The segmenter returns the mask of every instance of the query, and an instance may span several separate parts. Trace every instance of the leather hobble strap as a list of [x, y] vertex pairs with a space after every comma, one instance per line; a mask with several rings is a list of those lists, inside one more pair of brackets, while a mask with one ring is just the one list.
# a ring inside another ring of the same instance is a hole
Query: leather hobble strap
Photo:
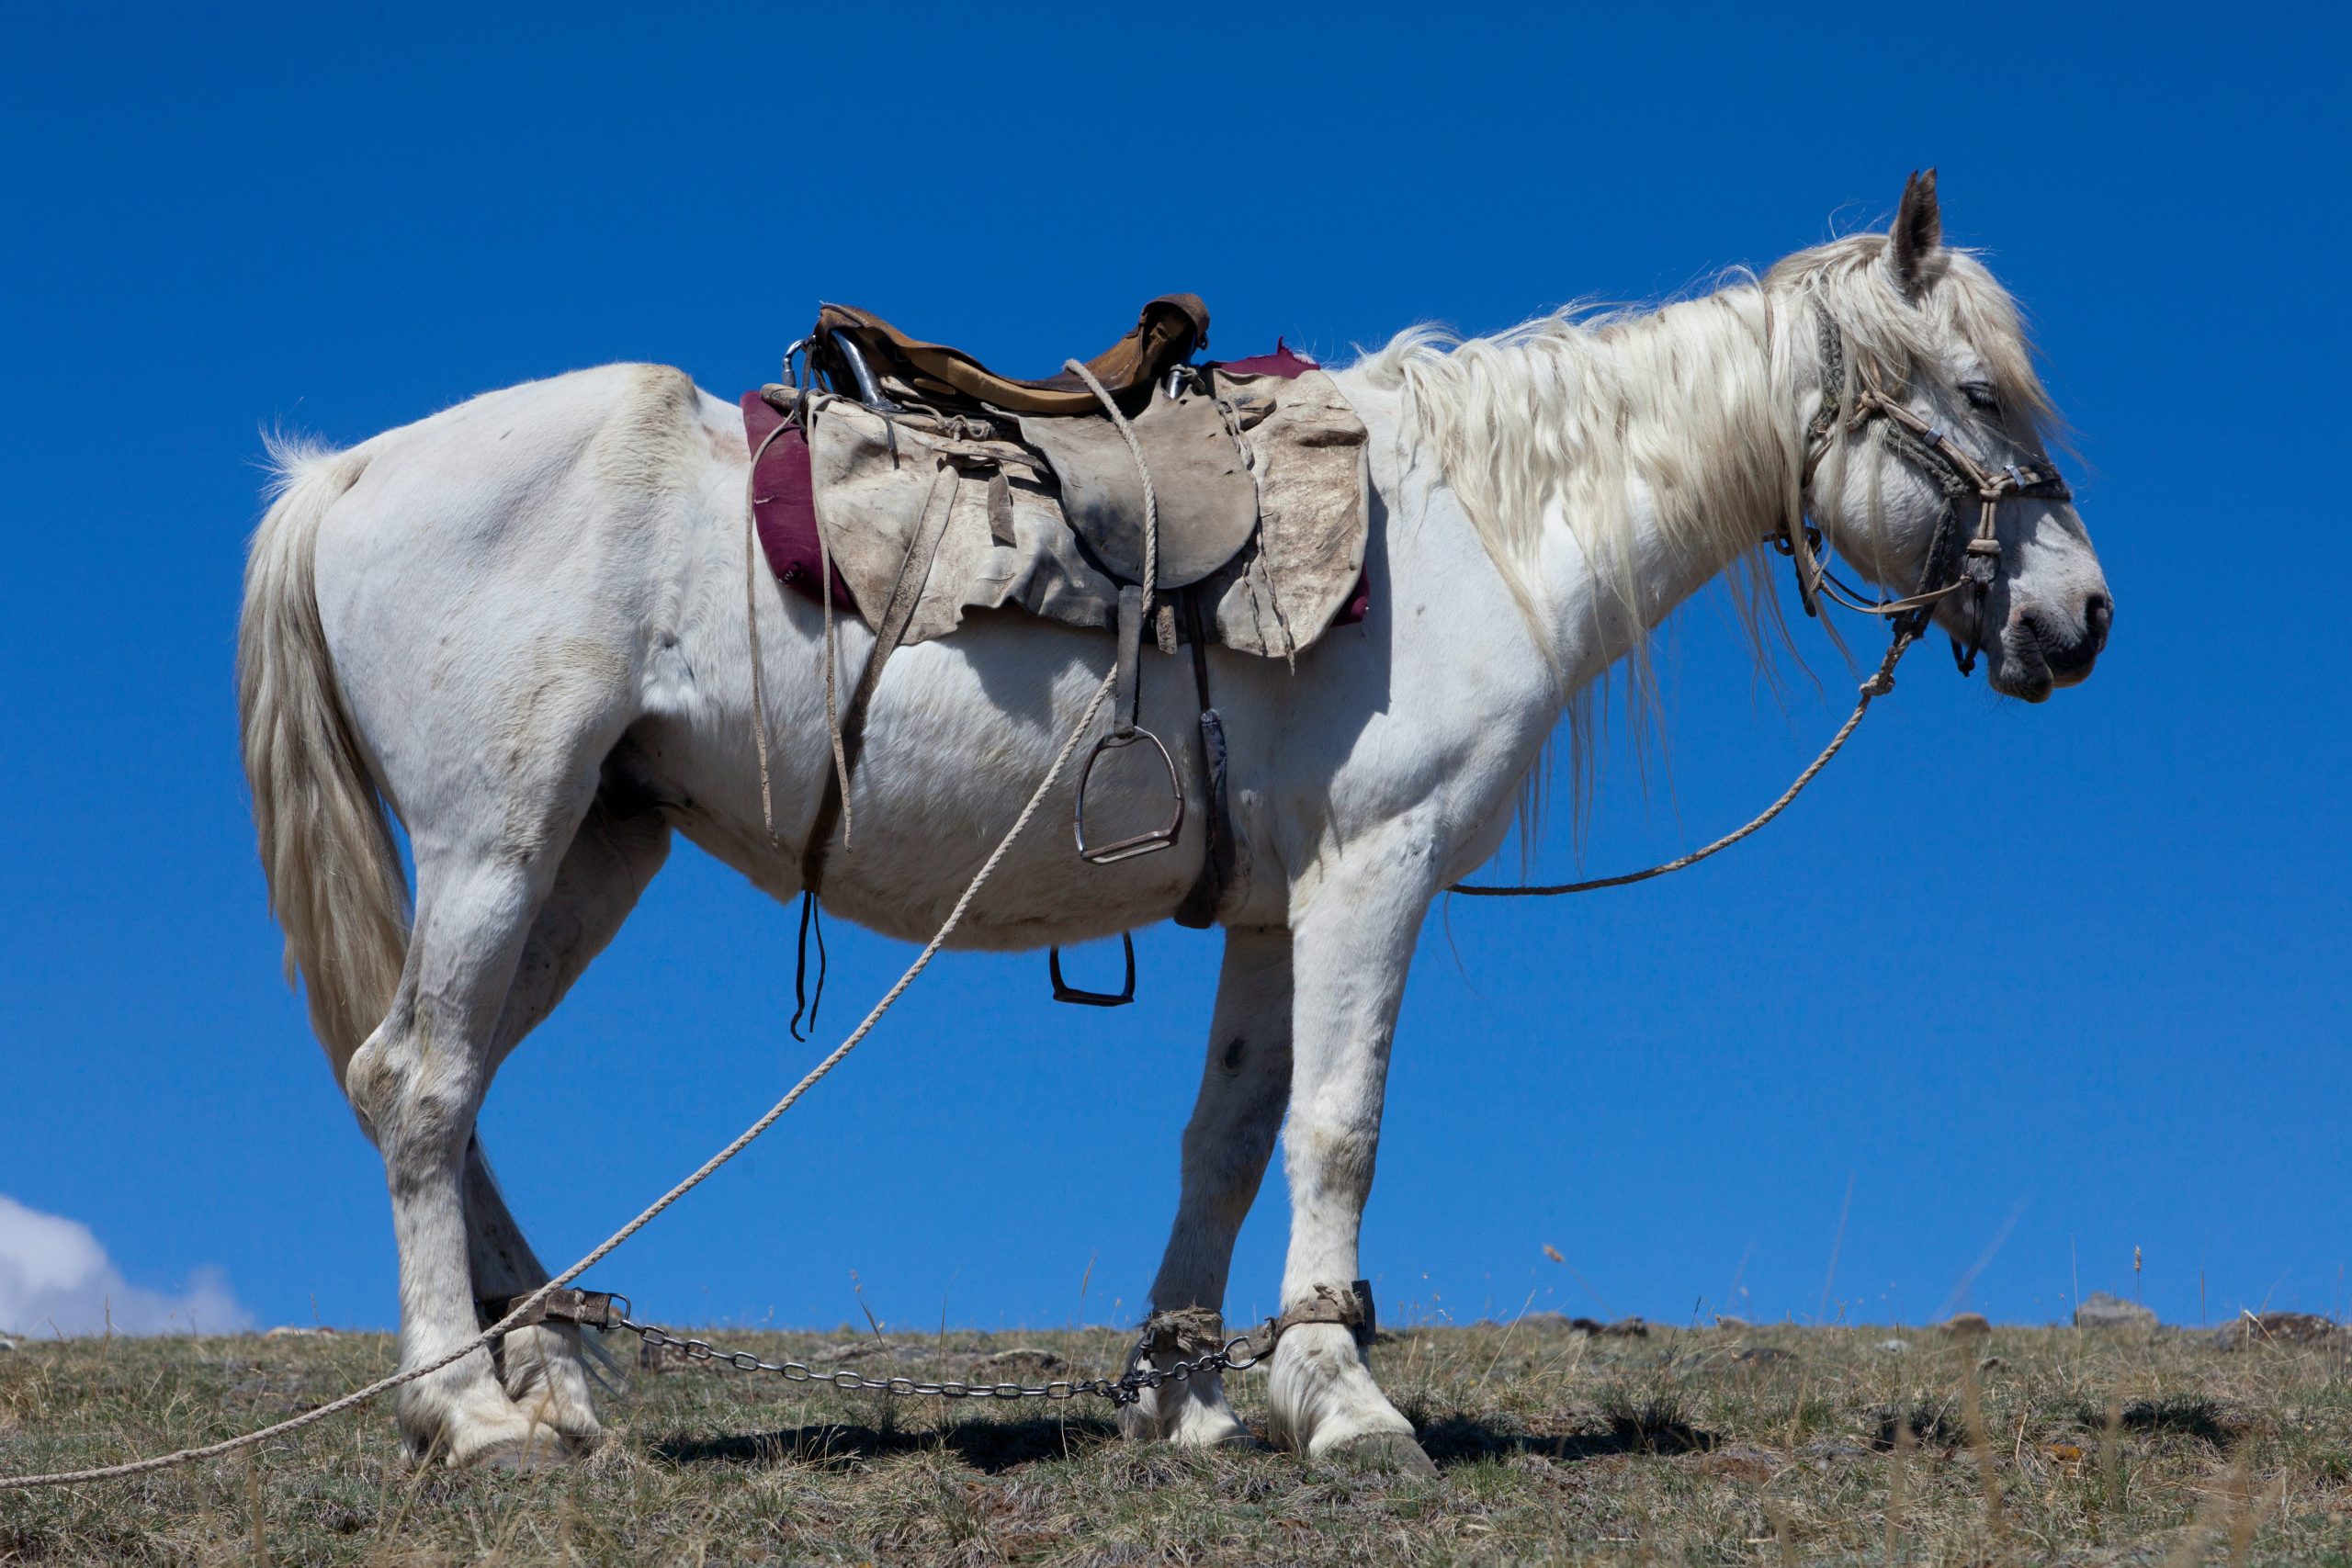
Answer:
[[1302, 1324], [1335, 1324], [1353, 1335], [1358, 1345], [1368, 1345], [1382, 1331], [1371, 1306], [1371, 1280], [1359, 1279], [1342, 1291], [1337, 1286], [1315, 1286], [1315, 1292], [1272, 1322], [1277, 1337]]
[[[549, 1292], [512, 1327], [520, 1328], [545, 1323], [570, 1324], [600, 1329], [616, 1327], [630, 1312], [629, 1299], [614, 1293], [566, 1288]], [[534, 1292], [526, 1292], [513, 1296], [495, 1298], [477, 1298], [476, 1310], [485, 1326], [498, 1322]]]
[[1156, 1310], [1146, 1319], [1140, 1333], [1137, 1350], [1148, 1355], [1182, 1355], [1219, 1349], [1227, 1341], [1222, 1315], [1217, 1310], [1202, 1305]]

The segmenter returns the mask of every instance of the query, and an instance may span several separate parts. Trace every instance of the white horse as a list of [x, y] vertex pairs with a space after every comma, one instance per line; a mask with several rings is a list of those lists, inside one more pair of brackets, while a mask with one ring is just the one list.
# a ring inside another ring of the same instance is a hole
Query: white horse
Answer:
[[[1330, 634], [1296, 665], [1211, 651], [1247, 883], [1232, 898], [1206, 1067], [1183, 1145], [1182, 1201], [1151, 1298], [1159, 1309], [1220, 1309], [1236, 1237], [1283, 1125], [1294, 1219], [1281, 1299], [1291, 1306], [1356, 1280], [1393, 1028], [1417, 935], [1433, 896], [1491, 855], [1563, 712], [1689, 594], [1735, 565], [1755, 588], [1764, 544], [1802, 507], [1860, 572], [1901, 592], [1915, 587], [1946, 499], [1873, 423], [1815, 423], [1829, 344], [1842, 344], [1842, 410], [1856, 408], [1858, 365], [1985, 467], [2040, 462], [2048, 408], [2010, 299], [1973, 255], [1941, 245], [1931, 177], [1908, 190], [1892, 233], [1846, 236], [1705, 298], [1601, 320], [1553, 317], [1461, 344], [1413, 333], [1337, 376], [1372, 434], [1371, 616]], [[829, 768], [819, 611], [755, 574], [779, 845], [763, 828], [746, 641], [745, 443], [737, 411], [670, 368], [628, 364], [493, 392], [345, 451], [281, 451], [282, 489], [253, 543], [238, 655], [244, 751], [273, 901], [334, 1070], [386, 1165], [399, 1245], [403, 1365], [435, 1358], [478, 1333], [476, 1298], [518, 1293], [548, 1278], [492, 1184], [475, 1128], [494, 1070], [611, 940], [680, 832], [781, 899], [797, 891], [797, 854]], [[1112, 639], [1015, 615], [975, 615], [956, 636], [900, 650], [876, 698], [854, 794], [855, 849], [831, 857], [825, 898], [834, 911], [901, 939], [928, 937], [1012, 818], [1113, 660]], [[2101, 570], [2071, 505], [2045, 498], [1999, 507], [1997, 575], [1973, 612], [1961, 596], [1937, 608], [1948, 631], [1981, 639], [1995, 689], [2032, 701], [2088, 674], [2110, 615]], [[398, 1418], [409, 1451], [462, 1462], [591, 1444], [599, 1432], [576, 1328], [527, 1327], [399, 1392]], [[1012, 949], [1098, 938], [1169, 917], [1196, 875], [1204, 833], [1196, 816], [1175, 852], [1096, 867], [1043, 823], [1020, 840], [959, 933], [962, 945]], [[1428, 1463], [1342, 1325], [1293, 1328], [1270, 1362], [1272, 1437], [1317, 1456], [1351, 1449]], [[1128, 1433], [1196, 1445], [1248, 1439], [1215, 1376], [1163, 1389], [1125, 1414]], [[1193, 733], [1189, 679], [1147, 679], [1145, 722], [1167, 737]], [[406, 825], [416, 866], [413, 919], [385, 808]], [[853, 616], [841, 657], [852, 679], [872, 644]], [[1068, 822], [1067, 778], [1042, 820]]]

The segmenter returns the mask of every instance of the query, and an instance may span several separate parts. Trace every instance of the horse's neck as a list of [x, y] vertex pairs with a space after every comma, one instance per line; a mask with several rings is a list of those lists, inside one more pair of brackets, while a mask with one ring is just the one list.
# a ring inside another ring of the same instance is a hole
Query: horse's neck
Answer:
[[1582, 423], [1591, 441], [1546, 477], [1553, 497], [1541, 538], [1544, 604], [1555, 659], [1568, 691], [1580, 687], [1634, 649], [1676, 607], [1770, 536], [1791, 503], [1802, 413], [1772, 389], [1796, 384], [1787, 365], [1776, 378], [1768, 356], [1763, 295], [1747, 286], [1608, 327], [1597, 342], [1606, 370], [1566, 394], [1597, 400]]

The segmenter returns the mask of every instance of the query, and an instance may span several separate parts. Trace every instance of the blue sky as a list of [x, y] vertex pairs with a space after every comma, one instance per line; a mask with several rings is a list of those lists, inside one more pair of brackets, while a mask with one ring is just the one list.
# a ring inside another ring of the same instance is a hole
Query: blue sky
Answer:
[[[533, 18], [479, 7], [12, 7], [0, 26], [0, 505], [7, 512], [0, 879], [0, 1194], [96, 1238], [87, 1279], [253, 1322], [390, 1323], [394, 1265], [381, 1177], [279, 976], [236, 757], [230, 659], [265, 427], [349, 442], [496, 386], [616, 358], [672, 361], [725, 397], [762, 381], [824, 298], [858, 302], [1020, 368], [1100, 345], [1162, 290], [1204, 294], [1227, 356], [1289, 341], [1333, 356], [1428, 317], [1492, 330], [1573, 298], [1657, 299], [1886, 215], [1911, 167], [1939, 165], [1949, 235], [1982, 247], [2032, 314], [2082, 453], [2072, 472], [2119, 604], [2114, 643], [2089, 685], [2030, 709], [1953, 678], [1930, 649], [1822, 783], [1773, 829], [1690, 874], [1563, 905], [1461, 901], [1431, 917], [1405, 1010], [1364, 1254], [1385, 1314], [1460, 1319], [1539, 1309], [1918, 1320], [1959, 1305], [2039, 1322], [2106, 1288], [2190, 1322], [2254, 1303], [2340, 1312], [2352, 1297], [2346, 1003], [2346, 707], [2333, 623], [2342, 572], [2344, 23], [2335, 11], [2139, 9], [2127, 25], [2002, 6], [1849, 29], [1762, 12], [1259, 6], [1171, 18], [919, 6], [834, 11], [579, 6]], [[669, 1320], [844, 1321], [1004, 1325], [1129, 1319], [1163, 1242], [1216, 966], [1214, 939], [1162, 927], [1139, 934], [1145, 1006], [1111, 1013], [1047, 1005], [1043, 956], [944, 959], [866, 1046], [761, 1145], [604, 1266], [595, 1278]], [[500, 1077], [483, 1127], [513, 1202], [549, 1259], [573, 1258], [767, 1104], [819, 1051], [789, 1041], [791, 916], [683, 843], [616, 945]], [[1648, 863], [1713, 836], [1770, 799], [1837, 722], [1851, 687], [1813, 629], [1800, 642], [1824, 683], [1775, 702], [1710, 596], [1664, 638], [1670, 788], [1611, 753], [1579, 863], [1597, 872]], [[1245, 1232], [1228, 1311], [1272, 1308], [1286, 1213], [1277, 1180]], [[853, 1017], [908, 951], [837, 926], [829, 1019]], [[1540, 846], [1539, 873], [1573, 875], [1578, 849], [1564, 826]]]

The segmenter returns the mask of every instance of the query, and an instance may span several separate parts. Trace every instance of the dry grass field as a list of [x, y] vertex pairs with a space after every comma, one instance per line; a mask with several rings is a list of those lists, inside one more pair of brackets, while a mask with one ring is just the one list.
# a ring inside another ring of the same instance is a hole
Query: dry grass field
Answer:
[[[700, 1368], [655, 1372], [623, 1364], [605, 1448], [585, 1464], [545, 1472], [407, 1471], [384, 1413], [336, 1417], [243, 1459], [80, 1491], [0, 1495], [0, 1563], [743, 1563], [2030, 1562], [2352, 1563], [2352, 1389], [2342, 1339], [2221, 1348], [2210, 1334], [1996, 1329], [1988, 1337], [1883, 1329], [1716, 1328], [1594, 1337], [1549, 1319], [1395, 1334], [1373, 1350], [1375, 1372], [1419, 1427], [1442, 1474], [1431, 1481], [1257, 1451], [1184, 1452], [1121, 1443], [1102, 1406], [888, 1402]], [[104, 1462], [223, 1436], [308, 1407], [390, 1369], [384, 1337], [28, 1342], [0, 1356], [0, 1473]], [[1104, 1330], [875, 1343], [872, 1336], [740, 1335], [764, 1353], [920, 1375], [1034, 1377], [1051, 1363], [1001, 1352], [1034, 1347], [1082, 1373], [1117, 1370], [1124, 1340]], [[1237, 1404], [1255, 1417], [1263, 1386], [1236, 1378]]]

